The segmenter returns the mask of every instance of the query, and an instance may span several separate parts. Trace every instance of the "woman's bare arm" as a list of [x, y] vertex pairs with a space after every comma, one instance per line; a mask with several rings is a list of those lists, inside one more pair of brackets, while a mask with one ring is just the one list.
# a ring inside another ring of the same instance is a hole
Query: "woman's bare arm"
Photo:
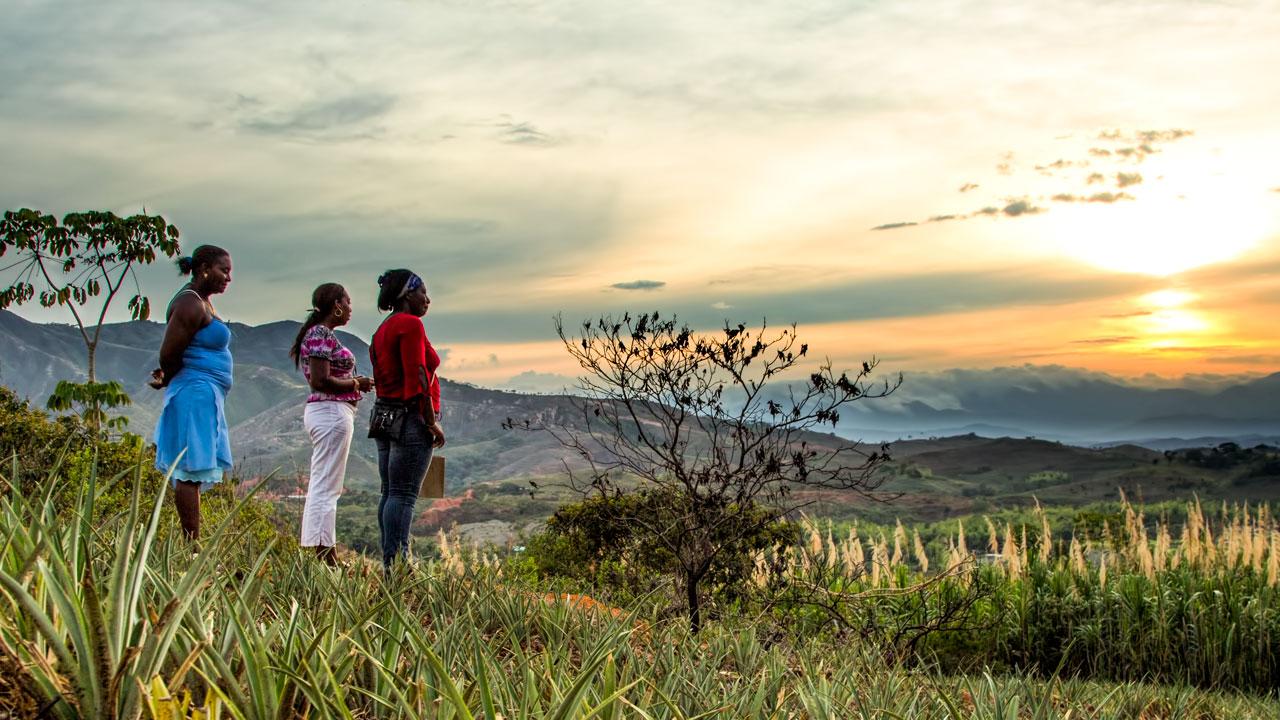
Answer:
[[368, 383], [362, 382], [363, 378], [358, 376], [347, 379], [338, 379], [331, 376], [330, 371], [330, 360], [313, 356], [308, 358], [309, 386], [314, 392], [335, 395], [349, 394], [358, 390], [366, 392]]
[[434, 438], [433, 447], [438, 448], [443, 447], [446, 441], [445, 434], [432, 405], [429, 392], [430, 384], [425, 368], [421, 364], [417, 367], [421, 386], [425, 395], [424, 419]]
[[193, 337], [209, 321], [208, 312], [204, 303], [196, 296], [190, 293], [184, 293], [174, 302], [160, 350], [160, 368], [161, 376], [151, 385], [158, 388], [166, 386], [183, 366], [183, 356]]

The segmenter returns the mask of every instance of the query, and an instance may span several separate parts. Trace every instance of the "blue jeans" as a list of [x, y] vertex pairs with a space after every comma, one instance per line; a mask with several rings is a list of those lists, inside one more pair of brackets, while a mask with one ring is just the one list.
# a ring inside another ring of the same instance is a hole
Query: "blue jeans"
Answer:
[[433, 450], [433, 437], [421, 416], [411, 412], [406, 420], [400, 441], [377, 439], [379, 473], [381, 482], [381, 497], [378, 514], [384, 569], [388, 571], [397, 558], [408, 556], [410, 528], [420, 487], [428, 468]]

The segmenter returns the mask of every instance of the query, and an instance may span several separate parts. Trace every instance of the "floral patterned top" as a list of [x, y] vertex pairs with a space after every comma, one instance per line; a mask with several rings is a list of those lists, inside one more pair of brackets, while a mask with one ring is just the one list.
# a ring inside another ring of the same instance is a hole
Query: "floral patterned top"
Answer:
[[[316, 325], [310, 329], [304, 337], [300, 349], [300, 354], [304, 376], [310, 381], [309, 358], [329, 360], [329, 376], [337, 380], [346, 380], [355, 376], [356, 364], [354, 354], [342, 345], [334, 332], [324, 325]], [[307, 398], [307, 403], [333, 401], [357, 403], [362, 397], [360, 392], [341, 393], [337, 395], [313, 391]]]

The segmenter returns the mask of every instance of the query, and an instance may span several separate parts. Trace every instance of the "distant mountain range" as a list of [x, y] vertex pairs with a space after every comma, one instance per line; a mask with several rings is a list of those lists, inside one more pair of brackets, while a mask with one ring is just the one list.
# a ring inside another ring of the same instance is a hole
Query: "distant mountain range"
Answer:
[[[1181, 388], [1149, 387], [1101, 374], [1050, 366], [1027, 366], [979, 371], [965, 370], [910, 374], [899, 393], [882, 400], [855, 403], [842, 414], [838, 434], [877, 442], [968, 435], [1052, 440], [1085, 447], [1131, 444], [1159, 450], [1234, 441], [1243, 445], [1280, 444], [1280, 373], [1234, 381], [1220, 378]], [[234, 451], [245, 475], [279, 472], [292, 477], [306, 471], [310, 447], [300, 421], [306, 390], [302, 376], [286, 355], [299, 323], [283, 321], [254, 326], [231, 323], [236, 380], [227, 404]], [[564, 450], [545, 434], [503, 431], [500, 424], [508, 417], [571, 417], [573, 402], [563, 395], [532, 395], [480, 388], [443, 379], [444, 421], [450, 437], [445, 456], [449, 458], [451, 485], [558, 473], [563, 469]], [[77, 330], [70, 325], [34, 323], [0, 310], [0, 382], [41, 406], [59, 379], [83, 378], [84, 349]], [[98, 355], [99, 378], [120, 380], [136, 403], [127, 411], [133, 431], [150, 436], [162, 396], [144, 384], [154, 365], [164, 326], [151, 321], [105, 325]], [[352, 487], [377, 487], [374, 443], [364, 439], [366, 413], [361, 411], [349, 474]], [[367, 344], [356, 336], [339, 333], [360, 360], [368, 358]], [[902, 453], [914, 443], [900, 443]]]
[[[226, 407], [239, 472], [246, 477], [276, 472], [276, 476], [294, 477], [307, 472], [310, 447], [301, 420], [307, 390], [301, 373], [286, 355], [300, 324], [287, 321], [254, 326], [231, 323], [235, 379]], [[526, 395], [480, 388], [442, 378], [443, 420], [450, 440], [443, 454], [449, 459], [449, 479], [454, 488], [479, 480], [552, 474], [563, 470], [562, 448], [544, 434], [502, 430], [501, 424], [507, 417], [556, 417], [573, 409], [567, 398]], [[0, 310], [0, 382], [40, 408], [59, 380], [84, 378], [84, 348], [77, 329], [69, 325], [32, 323], [14, 314]], [[145, 385], [150, 369], [155, 367], [164, 325], [153, 322], [129, 322], [104, 326], [97, 361], [99, 380], [120, 380], [135, 403], [125, 412], [132, 431], [150, 438], [163, 396]], [[357, 433], [348, 470], [348, 485], [356, 489], [377, 487], [376, 450], [367, 433], [367, 403], [357, 414]], [[357, 357], [360, 367], [368, 372], [368, 346], [362, 339], [339, 331], [341, 339]]]
[[840, 433], [878, 440], [973, 433], [989, 437], [1038, 437], [1084, 446], [1130, 443], [1157, 449], [1217, 444], [1226, 441], [1275, 443], [1280, 436], [1280, 372], [1255, 378], [1217, 379], [1217, 384], [1177, 388], [1147, 386], [1096, 373], [1050, 366], [1004, 368], [982, 371], [961, 370], [910, 375], [900, 392], [883, 401], [857, 405], [843, 415]]
[[[853, 403], [842, 410], [837, 433], [874, 442], [974, 434], [987, 437], [1043, 438], [1086, 447], [1132, 443], [1160, 449], [1218, 444], [1225, 441], [1274, 443], [1280, 435], [1280, 373], [1239, 375], [1188, 375], [1176, 380], [1154, 377], [1122, 378], [1098, 372], [1052, 365], [1024, 365], [977, 370], [909, 371], [901, 388], [888, 398]], [[528, 392], [557, 391], [573, 385], [573, 378], [527, 371], [508, 380], [502, 387]], [[871, 377], [876, 383], [897, 377], [886, 362]], [[787, 387], [774, 387], [774, 400], [786, 400]]]

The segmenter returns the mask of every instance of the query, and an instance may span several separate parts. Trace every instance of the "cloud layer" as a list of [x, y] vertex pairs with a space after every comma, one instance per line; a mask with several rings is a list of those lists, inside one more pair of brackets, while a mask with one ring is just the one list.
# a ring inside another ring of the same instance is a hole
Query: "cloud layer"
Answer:
[[[1149, 156], [1161, 152], [1162, 145], [1195, 135], [1191, 130], [1176, 128], [1167, 130], [1143, 130], [1131, 132], [1108, 130], [1097, 133], [1091, 141], [1108, 143], [1114, 147], [1088, 147], [1086, 156], [1069, 159], [1060, 158], [1050, 162], [1032, 165], [1034, 172], [1040, 176], [1054, 179], [1057, 190], [1039, 196], [1038, 201], [1055, 203], [1111, 203], [1136, 200], [1130, 192], [1106, 191], [1080, 194], [1078, 188], [1112, 182], [1117, 189], [1140, 185], [1145, 181], [1140, 172], [1117, 169], [1139, 164]], [[896, 221], [871, 227], [873, 231], [893, 230], [917, 226], [924, 223], [977, 218], [1015, 218], [1047, 212], [1047, 207], [1035, 204], [1037, 200], [1024, 193], [1022, 197], [1005, 197], [996, 205], [988, 205], [967, 213], [951, 213], [931, 216], [926, 221]], [[1022, 176], [1021, 168], [1015, 162], [1016, 153], [1006, 152], [995, 168], [998, 175], [1012, 178]], [[959, 193], [968, 193], [979, 188], [979, 184], [969, 182], [959, 188]]]
[[[1235, 199], [1256, 188], [1274, 204], [1275, 113], [1280, 91], [1265, 73], [1280, 63], [1280, 10], [1261, 1], [1224, 6], [1102, 3], [845, 3], [605, 1], [341, 4], [73, 2], [15, 3], [0, 26], [0, 155], [14, 172], [0, 174], [0, 205], [63, 212], [88, 208], [157, 212], [179, 226], [186, 244], [215, 243], [233, 250], [236, 281], [218, 307], [234, 319], [255, 323], [302, 315], [313, 286], [332, 280], [348, 286], [358, 307], [351, 329], [368, 334], [376, 325], [374, 278], [388, 267], [412, 267], [430, 280], [434, 302], [428, 325], [461, 379], [551, 371], [542, 356], [511, 345], [549, 341], [551, 314], [591, 315], [643, 301], [713, 327], [729, 316], [774, 318], [833, 327], [830, 353], [852, 360], [862, 347], [910, 347], [914, 362], [992, 362], [992, 357], [1088, 351], [1102, 365], [1124, 344], [1083, 340], [1150, 336], [1152, 328], [1112, 327], [1098, 318], [1132, 312], [1124, 297], [1154, 289], [1149, 279], [1081, 266], [1065, 248], [1081, 236], [1132, 237], [1142, 233], [1085, 223], [1080, 230], [1058, 222], [1137, 208], [1181, 176], [1229, 179]], [[1249, 337], [1213, 340], [1241, 360], [1269, 357], [1272, 337], [1241, 313], [1228, 319]], [[1031, 316], [1037, 331], [987, 347], [974, 327]], [[143, 289], [163, 299], [179, 282], [167, 266], [142, 272]], [[1274, 304], [1273, 277], [1246, 287], [1258, 317]], [[1240, 233], [1240, 211], [1224, 203], [1215, 244]], [[1175, 371], [1189, 360], [1151, 351], [1151, 362]], [[1265, 259], [1277, 240], [1274, 226], [1256, 251]], [[963, 326], [970, 341], [938, 342]], [[1211, 281], [1233, 298], [1237, 285]]]

